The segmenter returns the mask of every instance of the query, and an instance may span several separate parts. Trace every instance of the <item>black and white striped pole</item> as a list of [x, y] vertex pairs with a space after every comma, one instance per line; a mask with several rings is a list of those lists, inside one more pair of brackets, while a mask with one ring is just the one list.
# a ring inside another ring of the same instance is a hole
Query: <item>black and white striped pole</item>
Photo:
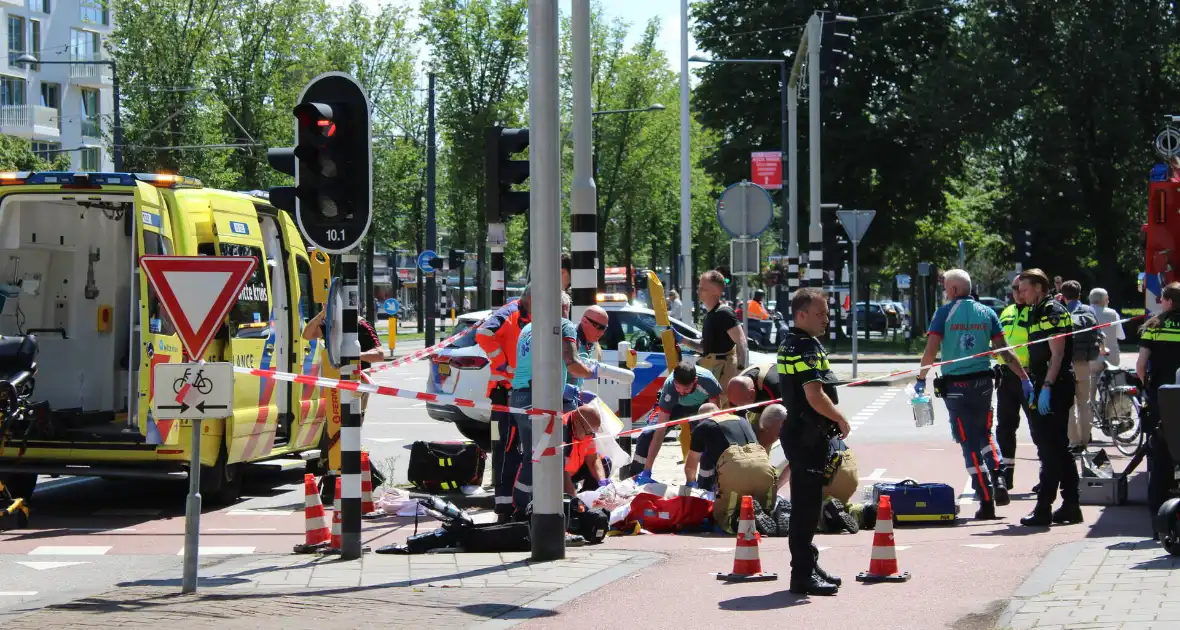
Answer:
[[[632, 413], [632, 399], [631, 384], [621, 385], [618, 407], [618, 416], [622, 425], [622, 431], [629, 431], [633, 428]], [[629, 358], [631, 351], [631, 343], [622, 340], [618, 345], [618, 367], [622, 369], [633, 369], [629, 362]], [[633, 451], [632, 436], [628, 434], [618, 439], [620, 445], [630, 456]]]
[[[341, 456], [341, 505], [337, 508], [342, 510], [341, 527], [342, 540], [341, 557], [345, 559], [357, 559], [362, 555], [361, 532], [361, 405], [360, 394], [342, 389], [340, 395], [342, 419], [340, 434]], [[343, 300], [342, 317], [342, 328], [341, 377], [356, 382], [360, 382], [360, 349], [358, 337], [359, 319], [359, 257], [355, 254], [343, 254], [342, 259]]]
[[504, 251], [506, 239], [506, 231], [505, 224], [501, 222], [488, 224], [488, 241], [490, 252], [491, 309], [495, 310], [506, 303], [505, 264], [505, 258]]
[[597, 291], [597, 195], [593, 169], [591, 91], [591, 12], [589, 1], [575, 0], [572, 5], [571, 33], [573, 58], [573, 109], [574, 171], [571, 186], [571, 274], [572, 321], [578, 322], [586, 309], [595, 304]]
[[[372, 161], [371, 113], [367, 96], [357, 80], [345, 73], [331, 72], [316, 77], [305, 87], [294, 110], [296, 148], [268, 151], [268, 160], [275, 169], [295, 176], [295, 186], [270, 188], [271, 204], [294, 214], [306, 243], [326, 253], [342, 255], [342, 292], [340, 309], [332, 309], [341, 319], [324, 323], [329, 331], [339, 326], [339, 341], [328, 339], [329, 357], [345, 377], [360, 382], [358, 330], [359, 286], [359, 255], [351, 253], [360, 245], [371, 223]], [[358, 394], [345, 390], [341, 392], [341, 483], [342, 559], [355, 559], [361, 557], [361, 406]]]

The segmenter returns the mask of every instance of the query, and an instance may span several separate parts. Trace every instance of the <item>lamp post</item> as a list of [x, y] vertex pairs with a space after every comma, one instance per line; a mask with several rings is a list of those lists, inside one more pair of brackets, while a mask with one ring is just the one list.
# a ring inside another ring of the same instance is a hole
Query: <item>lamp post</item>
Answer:
[[116, 61], [112, 59], [103, 59], [75, 61], [40, 61], [36, 56], [26, 53], [17, 58], [15, 62], [27, 68], [32, 65], [103, 65], [110, 66], [112, 73], [113, 105], [113, 155], [114, 168], [116, 172], [122, 172], [123, 168], [122, 150], [123, 142], [123, 131], [121, 123], [120, 88]]
[[[790, 111], [789, 100], [790, 85], [788, 62], [784, 60], [768, 59], [712, 59], [699, 55], [693, 55], [688, 61], [707, 63], [762, 64], [777, 64], [780, 70], [781, 94], [781, 118], [780, 149], [781, 171], [785, 176], [788, 172], [788, 164], [795, 164], [795, 151], [788, 151]], [[794, 271], [798, 263], [797, 205], [789, 202], [795, 198], [795, 182], [792, 178], [788, 185], [783, 185], [781, 191], [782, 222], [780, 241], [780, 251], [785, 248], [788, 260], [788, 283], [797, 282]], [[789, 320], [789, 304], [792, 291], [785, 296], [781, 283], [776, 292], [776, 310], [784, 313]]]

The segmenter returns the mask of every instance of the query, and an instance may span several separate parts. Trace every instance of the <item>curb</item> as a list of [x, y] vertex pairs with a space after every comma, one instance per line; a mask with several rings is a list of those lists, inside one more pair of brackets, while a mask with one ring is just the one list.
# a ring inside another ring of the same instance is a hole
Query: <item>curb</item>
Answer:
[[559, 607], [571, 601], [639, 571], [667, 557], [667, 555], [649, 552], [634, 552], [632, 557], [627, 560], [584, 579], [523, 604], [499, 617], [488, 620], [473, 627], [479, 630], [500, 630], [512, 627], [522, 622], [549, 614]]
[[1024, 605], [1026, 600], [1050, 590], [1061, 576], [1092, 540], [1081, 540], [1059, 545], [1053, 548], [1013, 593], [1007, 605], [997, 621], [996, 627], [1001, 629], [1009, 628], [1014, 617]]

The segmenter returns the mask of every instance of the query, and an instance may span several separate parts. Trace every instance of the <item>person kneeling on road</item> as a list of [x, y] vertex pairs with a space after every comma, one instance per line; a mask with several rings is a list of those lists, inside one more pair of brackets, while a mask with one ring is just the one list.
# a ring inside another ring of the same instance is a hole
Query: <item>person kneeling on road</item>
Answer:
[[[715, 492], [713, 515], [715, 523], [727, 533], [735, 533], [733, 518], [736, 514], [743, 496], [751, 496], [768, 513], [774, 506], [776, 476], [766, 451], [758, 444], [756, 435], [747, 419], [731, 414], [723, 414], [700, 421], [692, 431], [691, 449], [684, 466], [687, 488], [698, 487]], [[700, 407], [699, 413], [713, 413], [719, 410], [715, 404], [708, 403]]]
[[609, 485], [611, 468], [609, 459], [603, 457], [598, 453], [595, 443], [595, 434], [601, 429], [601, 418], [596, 406], [589, 404], [583, 404], [573, 411], [566, 413], [563, 417], [563, 433], [564, 459], [563, 492], [574, 497], [579, 491], [593, 490]]
[[[652, 482], [652, 470], [667, 430], [663, 423], [696, 415], [701, 404], [715, 401], [721, 393], [721, 385], [710, 371], [686, 361], [681, 361], [666, 380], [661, 389], [657, 405], [656, 428], [643, 431], [636, 441], [631, 472], [635, 472], [642, 465], [642, 469], [635, 477], [635, 483], [642, 485]], [[691, 431], [691, 427], [682, 424], [680, 431]]]
[[943, 361], [954, 361], [942, 367], [942, 376], [935, 382], [936, 394], [943, 397], [950, 417], [952, 437], [961, 447], [967, 471], [980, 504], [975, 519], [996, 519], [995, 507], [1008, 505], [1010, 501], [1007, 488], [1000, 470], [1000, 459], [992, 438], [992, 413], [991, 402], [994, 386], [994, 373], [990, 366], [990, 356], [975, 357], [988, 341], [1020, 380], [1025, 395], [1032, 393], [1032, 385], [1015, 354], [1009, 350], [1002, 350], [1007, 344], [999, 319], [995, 312], [970, 296], [971, 282], [966, 270], [953, 269], [945, 272], [944, 285], [947, 302], [936, 311], [929, 329], [927, 344], [914, 390], [919, 393], [924, 392], [926, 376], [940, 351]]

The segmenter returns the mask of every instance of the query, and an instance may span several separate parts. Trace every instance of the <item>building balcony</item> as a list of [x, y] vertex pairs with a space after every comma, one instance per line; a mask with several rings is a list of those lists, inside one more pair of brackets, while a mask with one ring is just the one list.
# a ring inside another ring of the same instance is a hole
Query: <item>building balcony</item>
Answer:
[[111, 66], [106, 64], [86, 63], [96, 61], [104, 60], [102, 56], [96, 55], [92, 57], [73, 57], [69, 61], [81, 63], [71, 63], [69, 67], [70, 81], [78, 85], [98, 87], [111, 85], [112, 79]]
[[100, 122], [97, 118], [83, 118], [81, 121], [81, 135], [85, 138], [102, 139], [102, 132]]
[[33, 133], [33, 114], [30, 105], [2, 105], [0, 109], [0, 133], [23, 137], [31, 137]]
[[60, 137], [61, 133], [61, 122], [62, 118], [61, 113], [57, 108], [35, 105], [31, 105], [34, 133], [40, 137]]

